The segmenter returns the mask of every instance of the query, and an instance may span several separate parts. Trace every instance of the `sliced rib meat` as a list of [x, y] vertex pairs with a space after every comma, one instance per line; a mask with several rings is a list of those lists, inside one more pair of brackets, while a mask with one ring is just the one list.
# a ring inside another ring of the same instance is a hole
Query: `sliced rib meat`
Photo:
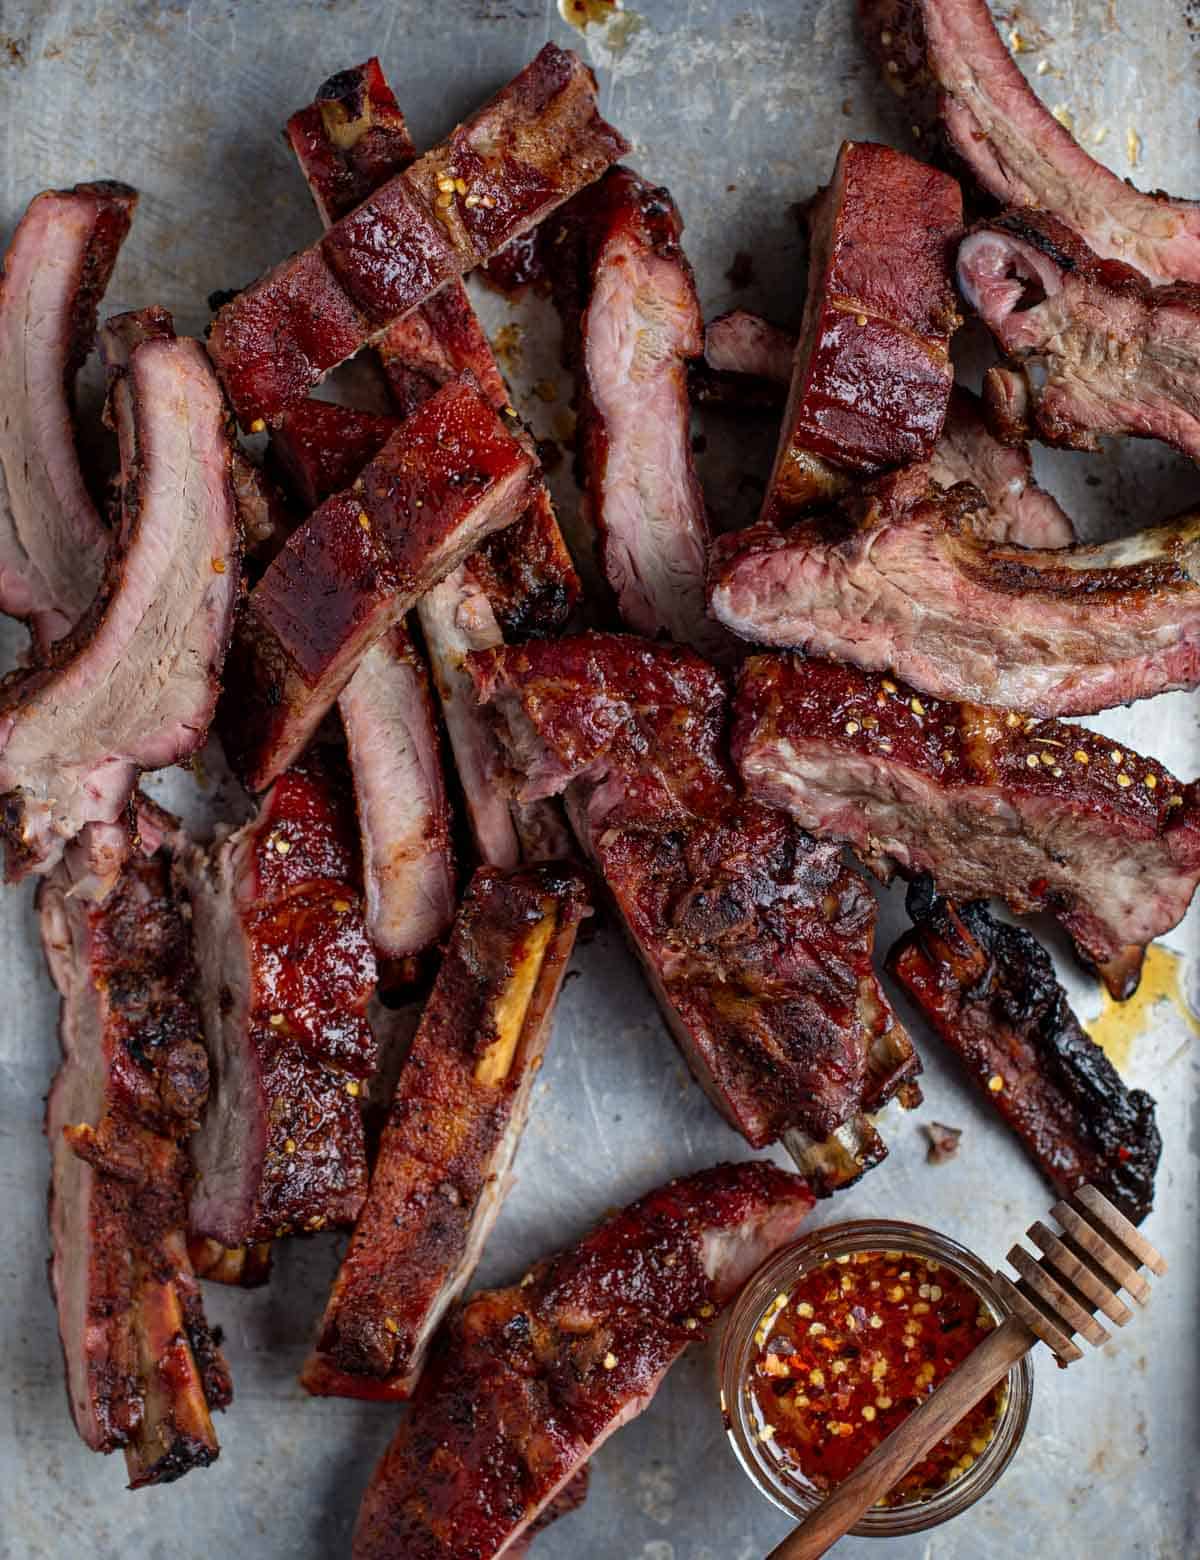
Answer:
[[612, 1217], [576, 1246], [536, 1265], [519, 1286], [477, 1294], [440, 1336], [410, 1412], [376, 1468], [361, 1505], [353, 1543], [354, 1560], [447, 1560], [468, 1554], [480, 1560], [507, 1553], [606, 1438], [647, 1407], [663, 1377], [690, 1341], [704, 1339], [712, 1319], [762, 1260], [793, 1237], [813, 1203], [805, 1182], [766, 1163], [721, 1166], [669, 1183]]
[[340, 697], [338, 705], [346, 737], [354, 785], [362, 845], [367, 930], [378, 952], [392, 960], [416, 956], [434, 943], [450, 925], [455, 909], [454, 861], [450, 840], [450, 817], [441, 768], [439, 739], [430, 693], [428, 672], [402, 623], [397, 625], [367, 652]]
[[529, 66], [443, 143], [376, 190], [371, 197], [339, 220], [317, 244], [285, 261], [220, 309], [208, 346], [243, 428], [278, 415], [345, 359], [372, 342], [448, 282], [482, 262], [602, 172], [628, 148], [621, 136], [598, 115], [594, 77], [575, 55], [548, 43]]
[[240, 617], [231, 656], [230, 689], [221, 707], [222, 736], [231, 761], [250, 791], [262, 790], [296, 759], [368, 650], [433, 585], [458, 565], [490, 532], [511, 523], [529, 503], [534, 461], [480, 396], [463, 383], [449, 384], [401, 425], [350, 488], [328, 499], [291, 537], [248, 598]]
[[187, 930], [171, 898], [169, 862], [160, 854], [132, 858], [102, 906], [76, 894], [68, 855], [43, 882], [38, 899], [43, 949], [61, 999], [60, 1034], [64, 1058], [47, 1098], [46, 1127], [52, 1156], [50, 1269], [72, 1413], [81, 1438], [96, 1451], [124, 1450], [132, 1488], [170, 1481], [219, 1455], [210, 1410], [227, 1407], [232, 1395], [227, 1367], [209, 1330], [184, 1240], [189, 1169], [183, 1144], [205, 1102], [208, 1084]]
[[708, 526], [704, 500], [692, 459], [687, 363], [703, 351], [703, 322], [692, 271], [680, 246], [683, 222], [667, 189], [651, 187], [629, 168], [616, 168], [562, 209], [545, 230], [543, 240], [557, 301], [564, 317], [568, 360], [577, 367], [580, 432], [577, 467], [604, 572], [622, 618], [633, 630], [651, 637], [662, 635], [712, 653], [726, 638], [706, 616], [703, 585]]
[[1032, 431], [1046, 443], [1087, 450], [1099, 449], [1099, 437], [1129, 435], [1158, 438], [1200, 460], [1200, 285], [1183, 283], [1155, 288], [1127, 264], [1098, 258], [1071, 231], [1046, 213], [1011, 209], [971, 230], [958, 251], [958, 282], [966, 299], [985, 321], [1009, 361], [1007, 369], [989, 370], [984, 390], [993, 422], [1002, 435], [1022, 437]]
[[129, 348], [119, 342], [125, 330], [140, 334], [141, 317], [124, 317], [105, 328], [114, 361], [128, 360], [111, 385], [108, 405], [120, 438], [123, 481], [120, 522], [101, 596], [44, 669], [10, 676], [0, 693], [0, 779], [10, 880], [52, 868], [65, 844], [88, 826], [117, 824], [130, 801], [139, 772], [179, 762], [202, 746], [215, 704], [240, 578], [240, 536], [230, 477], [230, 448], [221, 393], [202, 349], [196, 341], [152, 333]]
[[327, 1304], [315, 1352], [305, 1370], [303, 1382], [313, 1393], [400, 1399], [411, 1395], [437, 1325], [469, 1281], [508, 1190], [512, 1163], [526, 1122], [532, 1088], [550, 1035], [554, 1006], [588, 898], [582, 876], [571, 868], [544, 865], [506, 874], [485, 866], [477, 872], [465, 896], [447, 951], [398, 1082], [372, 1174], [369, 1194]]
[[910, 887], [907, 903], [915, 925], [889, 952], [887, 967], [1018, 1137], [1055, 1192], [1064, 1197], [1088, 1182], [1138, 1224], [1152, 1209], [1155, 1174], [1161, 1151], [1153, 1099], [1141, 1090], [1128, 1090], [1102, 1050], [1082, 1029], [1055, 977], [1050, 957], [1030, 933], [995, 921], [981, 901], [959, 908], [934, 894], [928, 878]]
[[878, 876], [932, 874], [942, 892], [956, 899], [1000, 897], [1019, 913], [1049, 912], [1063, 924], [1086, 961], [1099, 967], [1115, 996], [1128, 996], [1137, 983], [1144, 947], [1180, 922], [1200, 881], [1200, 789], [1183, 784], [1160, 765], [1081, 727], [917, 696], [909, 687], [844, 665], [789, 656], [749, 657], [740, 673], [731, 749], [747, 789], [762, 802], [785, 808], [817, 838], [847, 841]]
[[576, 835], [603, 877], [676, 1041], [716, 1108], [757, 1148], [782, 1136], [824, 1189], [854, 1177], [885, 1152], [864, 1118], [914, 1078], [920, 1066], [871, 969], [876, 903], [864, 884], [842, 864], [837, 846], [816, 843], [783, 813], [743, 798], [726, 751], [727, 692], [720, 674], [689, 651], [620, 636], [586, 635], [474, 655], [469, 663], [483, 699], [495, 705], [522, 799], [563, 793]]
[[868, 670], [892, 671], [922, 694], [1011, 708], [1039, 716], [1089, 713], [1200, 681], [1200, 521], [1189, 515], [1126, 539], [1045, 551], [995, 544], [978, 535], [983, 495], [966, 483], [944, 493], [902, 473], [906, 481], [885, 479], [865, 493], [856, 511], [796, 526], [786, 532], [764, 524], [719, 539], [713, 548], [709, 610], [742, 638], [850, 662]]
[[312, 753], [273, 784], [252, 821], [205, 853], [194, 849], [179, 863], [179, 883], [190, 904], [211, 1073], [210, 1105], [193, 1147], [198, 1179], [190, 1210], [192, 1231], [230, 1248], [257, 1243], [291, 1232], [353, 1222], [366, 1195], [367, 1173], [359, 1094], [377, 1059], [365, 1008], [375, 983], [375, 963], [362, 912], [356, 832], [344, 781], [325, 760]]
[[867, 474], [929, 456], [942, 428], [953, 378], [948, 341], [959, 323], [951, 273], [953, 244], [962, 228], [961, 192], [954, 179], [889, 148], [869, 143], [844, 142], [831, 181], [809, 209], [810, 255], [808, 291], [778, 448], [761, 518], [778, 523], [843, 489], [846, 472]]
[[1056, 216], [1081, 235], [1100, 256], [1124, 260], [1157, 283], [1180, 279], [1200, 282], [1200, 205], [1159, 193], [1143, 193], [1093, 159], [1037, 98], [1002, 42], [985, 0], [858, 0], [866, 44], [880, 57], [888, 84], [903, 97], [906, 115], [928, 128], [940, 126], [950, 147], [986, 192], [1003, 203], [1038, 209]]
[[704, 357], [707, 367], [716, 374], [733, 376], [732, 383], [739, 384], [747, 380], [761, 381], [764, 394], [770, 393], [783, 405], [791, 379], [796, 340], [792, 334], [748, 310], [737, 309], [713, 318], [704, 329]]
[[123, 184], [102, 182], [36, 195], [13, 235], [0, 278], [0, 610], [27, 620], [39, 653], [65, 634], [85, 614], [102, 582], [110, 537], [86, 488], [77, 456], [73, 418], [75, 378], [93, 344], [98, 309], [137, 202], [137, 193]]

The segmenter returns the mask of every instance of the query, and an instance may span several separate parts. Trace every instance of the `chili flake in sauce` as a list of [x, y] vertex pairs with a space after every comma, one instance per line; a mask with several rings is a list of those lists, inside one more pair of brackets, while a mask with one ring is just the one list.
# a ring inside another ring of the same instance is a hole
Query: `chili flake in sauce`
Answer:
[[[873, 1250], [844, 1255], [813, 1268], [786, 1294], [780, 1294], [758, 1322], [749, 1386], [760, 1439], [786, 1470], [797, 1472], [822, 1493], [840, 1483], [968, 1355], [996, 1323], [975, 1289], [939, 1262], [899, 1251]], [[1005, 1404], [1008, 1385], [1001, 1383], [957, 1424], [950, 1434], [899, 1481], [880, 1504], [894, 1506], [922, 1501], [962, 1476], [991, 1442]]]

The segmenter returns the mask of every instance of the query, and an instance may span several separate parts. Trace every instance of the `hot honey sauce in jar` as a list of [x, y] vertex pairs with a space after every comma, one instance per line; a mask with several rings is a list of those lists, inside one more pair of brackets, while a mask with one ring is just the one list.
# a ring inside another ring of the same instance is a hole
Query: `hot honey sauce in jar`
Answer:
[[[820, 1232], [774, 1258], [748, 1285], [732, 1313], [722, 1349], [722, 1402], [731, 1441], [747, 1472], [774, 1502], [801, 1517], [849, 1475], [991, 1332], [1003, 1316], [987, 1269], [956, 1243], [917, 1226], [877, 1223], [839, 1226]], [[929, 1526], [969, 1504], [990, 1486], [1017, 1447], [1027, 1414], [1031, 1375], [1016, 1366], [861, 1522], [854, 1532], [897, 1533]]]

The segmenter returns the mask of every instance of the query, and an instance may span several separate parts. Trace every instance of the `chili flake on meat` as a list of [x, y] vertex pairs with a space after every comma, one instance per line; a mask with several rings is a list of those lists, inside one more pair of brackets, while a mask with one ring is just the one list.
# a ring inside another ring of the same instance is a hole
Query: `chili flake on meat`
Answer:
[[[964, 1359], [997, 1323], [973, 1287], [936, 1261], [900, 1251], [873, 1250], [844, 1255], [813, 1268], [788, 1293], [778, 1295], [762, 1316], [755, 1334], [750, 1386], [759, 1439], [787, 1471], [801, 1474], [813, 1487], [825, 1492], [839, 1483]], [[920, 1502], [962, 1476], [991, 1442], [1005, 1403], [1008, 1385], [1001, 1383], [956, 1425], [949, 1435], [899, 1481], [880, 1504], [895, 1506]]]

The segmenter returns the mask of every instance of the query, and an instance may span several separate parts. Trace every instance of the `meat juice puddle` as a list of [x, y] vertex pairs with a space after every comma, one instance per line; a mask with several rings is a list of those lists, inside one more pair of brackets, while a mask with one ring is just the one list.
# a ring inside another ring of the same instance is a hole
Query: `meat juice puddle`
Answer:
[[1178, 954], [1158, 944], [1152, 944], [1147, 951], [1138, 988], [1132, 997], [1123, 1002], [1115, 1000], [1101, 987], [1102, 1008], [1096, 1018], [1084, 1024], [1085, 1030], [1120, 1072], [1129, 1062], [1134, 1042], [1148, 1029], [1160, 1004], [1166, 1002], [1181, 1015], [1195, 1035], [1200, 1033], [1200, 1021], [1192, 1011], [1183, 992], [1181, 978], [1182, 960]]
[[[897, 1250], [865, 1250], [832, 1258], [806, 1272], [788, 1292], [779, 1294], [762, 1315], [755, 1331], [748, 1392], [756, 1434], [762, 1451], [779, 1464], [779, 1472], [801, 1479], [823, 1495], [838, 1484], [920, 1404], [996, 1325], [996, 1319], [975, 1289], [938, 1261]], [[1008, 1384], [1003, 1381], [973, 1408], [936, 1447], [895, 1485], [880, 1505], [896, 1508], [920, 1503], [961, 1478], [990, 1444], [1008, 1401]]]

